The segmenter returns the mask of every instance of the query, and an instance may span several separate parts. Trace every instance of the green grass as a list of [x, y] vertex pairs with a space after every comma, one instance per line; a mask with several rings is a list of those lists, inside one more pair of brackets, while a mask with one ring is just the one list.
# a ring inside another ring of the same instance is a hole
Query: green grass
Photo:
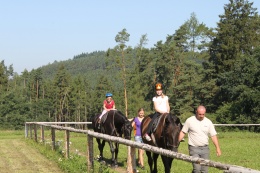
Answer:
[[[260, 134], [244, 131], [239, 132], [220, 132], [218, 135], [220, 146], [223, 154], [219, 157], [216, 156], [215, 148], [212, 142], [210, 144], [211, 156], [211, 160], [216, 162], [220, 162], [224, 164], [236, 165], [253, 169], [260, 170], [260, 163], [258, 157], [260, 154], [259, 146], [260, 144]], [[62, 161], [58, 161], [61, 166], [68, 170], [67, 166], [73, 170], [79, 167], [81, 169], [73, 172], [84, 172], [86, 168], [86, 158], [85, 156], [86, 152], [87, 138], [85, 134], [75, 133], [70, 132], [70, 143], [70, 154], [74, 159], [66, 163], [66, 159], [62, 158]], [[173, 163], [171, 172], [175, 172], [182, 173], [191, 172], [192, 168], [192, 164], [184, 161], [175, 159]], [[127, 151], [127, 147], [120, 144], [120, 148], [119, 153], [118, 160], [120, 167], [126, 168]], [[60, 141], [59, 152], [62, 156], [64, 144], [64, 131], [56, 131], [56, 141]], [[106, 172], [112, 173], [118, 171], [116, 170], [110, 169], [106, 166], [100, 164], [99, 162], [95, 161], [95, 170], [98, 170], [98, 172]], [[181, 143], [179, 148], [179, 152], [188, 155], [187, 137], [185, 141]], [[110, 160], [111, 155], [108, 143], [106, 143], [104, 150], [104, 157]], [[144, 153], [145, 165], [145, 170], [139, 170], [141, 173], [145, 173], [149, 172], [149, 168], [146, 155]], [[158, 160], [158, 172], [164, 172], [164, 168], [160, 157]], [[209, 167], [209, 173], [223, 173], [223, 170]], [[96, 157], [99, 153], [95, 139], [94, 142], [94, 156]], [[49, 142], [51, 136], [49, 131], [45, 130], [45, 139]], [[56, 160], [57, 161], [62, 157], [60, 155]]]
[[24, 136], [24, 131], [16, 131], [4, 130], [0, 130], [1, 134], [0, 132], [0, 138], [3, 139], [14, 139], [21, 138], [21, 136]]

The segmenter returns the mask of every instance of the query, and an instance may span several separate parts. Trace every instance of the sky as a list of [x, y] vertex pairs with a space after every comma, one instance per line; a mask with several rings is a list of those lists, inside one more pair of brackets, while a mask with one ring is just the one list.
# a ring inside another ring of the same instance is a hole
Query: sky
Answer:
[[[72, 59], [76, 55], [83, 53], [90, 53], [94, 51], [105, 51], [116, 46], [115, 38], [118, 33], [125, 28], [130, 35], [128, 46], [136, 47], [142, 35], [147, 34], [148, 41], [147, 48], [152, 48], [160, 39], [164, 42], [167, 36], [174, 34], [177, 29], [189, 19], [193, 12], [200, 23], [204, 23], [208, 27], [216, 27], [219, 20], [219, 15], [224, 14], [224, 6], [229, 3], [229, 0], [164, 0], [160, 1], [152, 0], [147, 1], [143, 0], [133, 0], [129, 1], [117, 0], [48, 0], [41, 1], [31, 0], [26, 0], [20, 1], [16, 0], [0, 0], [0, 61], [4, 60], [6, 66], [13, 65], [14, 71], [20, 74], [26, 69], [29, 71], [54, 62]], [[254, 3], [253, 7], [258, 9], [259, 15], [260, 4], [260, 0], [250, 1]]]

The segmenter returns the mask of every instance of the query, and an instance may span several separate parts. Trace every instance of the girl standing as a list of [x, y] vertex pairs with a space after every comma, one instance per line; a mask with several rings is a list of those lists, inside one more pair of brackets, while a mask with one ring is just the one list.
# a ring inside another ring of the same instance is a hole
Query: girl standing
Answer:
[[[144, 109], [142, 108], [141, 107], [138, 111], [138, 116], [133, 119], [132, 125], [134, 128], [134, 133], [135, 141], [138, 142], [143, 143], [141, 135], [141, 123], [144, 117]], [[142, 149], [138, 149], [138, 166], [142, 169], [144, 169], [144, 165], [143, 156], [144, 151]]]

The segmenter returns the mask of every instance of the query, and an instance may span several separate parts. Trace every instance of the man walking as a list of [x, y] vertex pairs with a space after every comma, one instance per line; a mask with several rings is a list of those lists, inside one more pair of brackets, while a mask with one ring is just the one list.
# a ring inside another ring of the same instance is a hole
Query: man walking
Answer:
[[[219, 145], [217, 135], [217, 133], [213, 124], [212, 121], [205, 117], [206, 112], [206, 108], [203, 106], [198, 106], [195, 116], [191, 116], [191, 117], [187, 119], [179, 135], [179, 141], [181, 141], [184, 137], [187, 132], [188, 134], [188, 145], [190, 157], [191, 156], [197, 157], [205, 159], [209, 159], [210, 152], [209, 151], [209, 136], [210, 136], [216, 148], [217, 157], [221, 155], [221, 151]], [[208, 173], [208, 166], [204, 166], [199, 164], [193, 163], [193, 169], [192, 173]]]

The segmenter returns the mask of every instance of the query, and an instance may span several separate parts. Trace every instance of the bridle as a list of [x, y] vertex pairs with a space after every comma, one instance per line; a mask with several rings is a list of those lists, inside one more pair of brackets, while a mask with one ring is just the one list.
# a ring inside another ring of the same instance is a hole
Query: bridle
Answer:
[[[126, 139], [130, 139], [131, 137], [131, 129], [127, 128], [127, 123], [129, 122], [125, 121], [123, 125], [122, 130], [124, 134], [124, 138]], [[125, 136], [125, 131], [126, 131], [126, 130], [130, 132], [128, 132], [129, 136]]]
[[[168, 140], [167, 134], [166, 137], [164, 139], [165, 145], [166, 143], [166, 148], [169, 148], [178, 149], [179, 145], [179, 141], [177, 145], [171, 144], [169, 138]], [[168, 126], [169, 128], [169, 124], [172, 124], [174, 122], [168, 122], [170, 123], [166, 125], [165, 123], [165, 129], [164, 130], [166, 134], [167, 127]]]
[[[126, 127], [127, 123], [127, 119], [126, 119], [121, 129], [122, 133], [125, 134], [125, 130], [129, 130], [129, 134], [128, 132], [129, 136], [124, 136], [124, 138], [129, 139], [130, 139], [131, 135], [130, 137], [131, 133], [131, 130], [127, 128]], [[118, 137], [119, 135], [119, 134], [116, 129], [115, 126], [114, 121], [115, 123], [115, 112], [117, 111], [113, 111], [113, 127], [111, 135], [112, 134], [116, 134], [114, 135]]]

